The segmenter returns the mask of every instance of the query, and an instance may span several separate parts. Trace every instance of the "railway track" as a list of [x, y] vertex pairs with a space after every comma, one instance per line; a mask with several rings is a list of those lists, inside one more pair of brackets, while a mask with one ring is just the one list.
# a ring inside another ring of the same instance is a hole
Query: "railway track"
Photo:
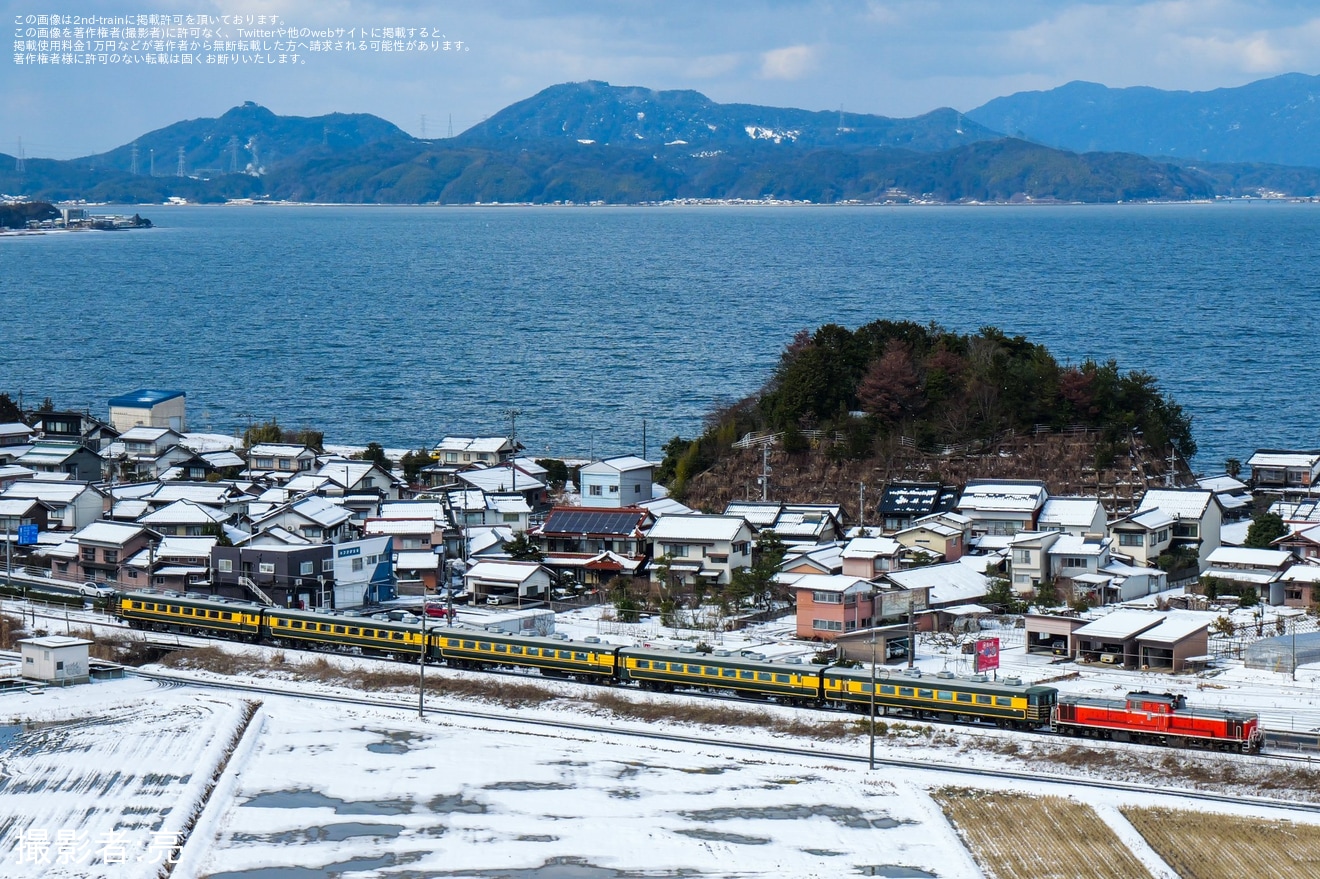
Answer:
[[[426, 714], [470, 721], [474, 719], [516, 728], [546, 729], [603, 736], [608, 738], [662, 742], [716, 748], [738, 752], [820, 760], [824, 759], [851, 765], [869, 765], [868, 756], [823, 748], [809, 748], [749, 742], [573, 721], [525, 717], [479, 710], [427, 707]], [[905, 759], [876, 757], [875, 765], [924, 773], [938, 773], [976, 779], [1029, 782], [1069, 788], [1081, 787], [1229, 805], [1246, 805], [1260, 808], [1285, 809], [1320, 814], [1320, 803], [1297, 802], [1267, 797], [1244, 796], [1072, 776], [1053, 776], [1014, 770], [975, 767], [933, 760], [915, 762]], [[417, 711], [416, 703], [409, 701], [302, 692], [248, 683], [198, 680], [171, 674], [137, 670], [134, 675], [167, 686], [183, 684], [202, 688], [390, 710], [411, 713]]]

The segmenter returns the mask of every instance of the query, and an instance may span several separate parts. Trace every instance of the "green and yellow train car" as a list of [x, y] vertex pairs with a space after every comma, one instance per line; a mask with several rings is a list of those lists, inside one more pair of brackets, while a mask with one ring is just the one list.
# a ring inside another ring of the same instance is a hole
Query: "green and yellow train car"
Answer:
[[115, 616], [136, 628], [204, 634], [214, 634], [254, 641], [260, 636], [263, 609], [260, 605], [211, 599], [191, 598], [175, 594], [134, 592], [117, 594], [114, 601]]
[[432, 631], [431, 636], [445, 662], [457, 668], [477, 668], [506, 666], [536, 669], [548, 676], [570, 676], [582, 679], [615, 680], [618, 647], [591, 641], [572, 641], [548, 637], [513, 635], [495, 632], [444, 628]]
[[[267, 608], [265, 612], [265, 630], [263, 636], [275, 642], [297, 647], [328, 649], [357, 648], [363, 652], [417, 658], [423, 649], [422, 625], [323, 612], [291, 609]], [[434, 648], [428, 655], [429, 660], [439, 658]]]
[[[943, 720], [986, 721], [1006, 726], [1037, 728], [1048, 725], [1057, 696], [1057, 689], [1043, 686], [1027, 686], [936, 677], [903, 677], [876, 681], [874, 700], [878, 712], [903, 711], [919, 717]], [[870, 672], [857, 669], [830, 668], [823, 676], [823, 698], [826, 703], [867, 712], [872, 702], [872, 681]]]
[[668, 690], [684, 687], [732, 691], [746, 696], [769, 697], [800, 704], [817, 703], [820, 697], [822, 667], [761, 660], [742, 656], [723, 656], [649, 648], [624, 648], [619, 651], [619, 680], [627, 682], [636, 682], [645, 689]]

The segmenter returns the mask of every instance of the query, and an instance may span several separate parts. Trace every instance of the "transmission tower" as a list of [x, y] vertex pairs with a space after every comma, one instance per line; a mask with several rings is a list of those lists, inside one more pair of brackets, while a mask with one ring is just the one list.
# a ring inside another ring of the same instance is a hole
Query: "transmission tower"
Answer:
[[181, 178], [186, 176], [185, 169], [185, 148], [181, 146], [177, 150], [177, 165], [176, 176]]
[[154, 148], [149, 148], [149, 175], [153, 177], [155, 176], [154, 171]]
[[454, 136], [453, 131], [452, 114], [449, 114], [448, 119], [448, 126], [447, 137], [451, 138]]
[[238, 160], [237, 156], [239, 143], [236, 136], [230, 135], [228, 147], [230, 154], [230, 173], [238, 173]]
[[22, 176], [25, 172], [25, 155], [21, 137], [18, 137], [18, 153], [16, 159], [16, 164], [15, 169], [17, 174]]
[[252, 136], [249, 142], [249, 149], [252, 155], [252, 165], [255, 171], [259, 171], [260, 167], [260, 162], [257, 147], [258, 140], [256, 136]]
[[130, 173], [135, 176], [139, 174], [139, 148], [137, 143], [133, 142], [131, 146], [131, 168]]

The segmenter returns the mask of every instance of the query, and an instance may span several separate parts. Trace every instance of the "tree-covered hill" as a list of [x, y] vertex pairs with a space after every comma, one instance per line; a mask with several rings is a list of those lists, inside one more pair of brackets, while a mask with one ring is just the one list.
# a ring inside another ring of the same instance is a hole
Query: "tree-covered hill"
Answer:
[[1044, 346], [988, 326], [973, 334], [957, 334], [934, 325], [879, 320], [853, 330], [834, 324], [799, 333], [786, 348], [773, 375], [760, 392], [710, 417], [708, 430], [696, 440], [675, 439], [665, 446], [666, 458], [660, 474], [681, 493], [690, 478], [732, 453], [733, 442], [747, 433], [778, 432], [784, 452], [807, 451], [809, 435], [828, 437], [828, 453], [836, 459], [867, 459], [891, 447], [899, 436], [919, 450], [963, 445], [974, 449], [1009, 432], [1094, 428], [1096, 445], [1114, 448], [1136, 434], [1144, 447], [1159, 451], [1173, 446], [1185, 460], [1196, 453], [1189, 415], [1160, 389], [1154, 377], [1144, 371], [1123, 371], [1115, 361], [1060, 364]]

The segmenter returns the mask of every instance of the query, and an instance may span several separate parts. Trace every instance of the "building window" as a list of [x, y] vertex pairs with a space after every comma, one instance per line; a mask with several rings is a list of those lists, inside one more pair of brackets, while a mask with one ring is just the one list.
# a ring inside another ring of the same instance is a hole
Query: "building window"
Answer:
[[602, 487], [599, 485], [589, 485], [589, 494], [592, 496], [602, 496]]
[[813, 591], [812, 596], [813, 603], [820, 604], [842, 604], [842, 594], [829, 592]]
[[826, 620], [818, 620], [813, 620], [812, 626], [813, 630], [826, 631], [843, 631], [843, 625], [840, 621]]
[[322, 573], [333, 571], [333, 559], [322, 559]]
[[259, 573], [264, 574], [275, 574], [275, 563], [260, 562], [258, 566]]
[[634, 487], [634, 493], [636, 494], [640, 494], [641, 492], [641, 485], [639, 484], [635, 484]]
[[95, 548], [91, 547], [81, 549], [81, 557], [84, 562], [95, 562], [96, 556]]
[[503, 513], [503, 521], [506, 523], [515, 523], [519, 522], [520, 516], [516, 513]]
[[362, 557], [352, 558], [351, 569], [354, 572], [361, 572], [365, 566]]
[[688, 556], [689, 552], [689, 547], [685, 545], [662, 544], [663, 554], [677, 558], [683, 558]]
[[1015, 549], [1013, 552], [1013, 562], [1016, 564], [1029, 564], [1032, 562], [1031, 551], [1026, 549]]
[[1061, 566], [1064, 568], [1084, 568], [1088, 567], [1086, 558], [1082, 557], [1061, 557]]
[[1120, 532], [1119, 537], [1120, 546], [1124, 546], [1139, 547], [1144, 546], [1144, 534], [1138, 533], [1134, 533]]
[[233, 563], [232, 559], [223, 558], [218, 560], [218, 571], [222, 573], [232, 573], [233, 569]]
[[1199, 533], [1197, 523], [1176, 524], [1173, 529], [1174, 536], [1179, 538], [1196, 539]]
[[453, 452], [446, 452], [444, 456], [445, 463], [457, 463], [457, 453]]
[[278, 469], [287, 471], [292, 469], [292, 462], [288, 459], [282, 458], [278, 460]]
[[608, 487], [611, 494], [617, 494], [619, 490], [619, 485], [612, 485]]
[[304, 561], [300, 563], [299, 572], [302, 575], [311, 575], [313, 572], [314, 563], [311, 561]]
[[103, 552], [104, 561], [109, 564], [114, 564], [119, 562], [119, 554], [118, 550], [106, 549]]

